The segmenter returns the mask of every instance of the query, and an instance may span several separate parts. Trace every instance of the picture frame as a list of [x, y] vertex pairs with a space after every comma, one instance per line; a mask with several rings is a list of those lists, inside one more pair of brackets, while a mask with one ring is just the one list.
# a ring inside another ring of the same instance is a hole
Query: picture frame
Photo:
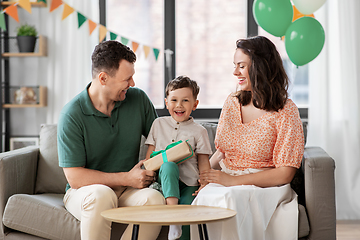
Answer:
[[14, 137], [10, 138], [10, 150], [14, 150], [25, 147], [30, 146], [38, 146], [39, 144], [39, 138], [37, 137]]

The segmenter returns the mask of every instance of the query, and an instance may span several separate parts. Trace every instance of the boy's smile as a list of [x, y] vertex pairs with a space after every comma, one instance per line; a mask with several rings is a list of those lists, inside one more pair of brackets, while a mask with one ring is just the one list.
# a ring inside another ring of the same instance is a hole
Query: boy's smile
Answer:
[[179, 122], [187, 121], [188, 120], [191, 113], [191, 112], [195, 110], [198, 104], [198, 100], [195, 99], [192, 92], [191, 88], [187, 87], [183, 88], [181, 88], [170, 91], [169, 94], [165, 100], [166, 106], [169, 112], [173, 119]]

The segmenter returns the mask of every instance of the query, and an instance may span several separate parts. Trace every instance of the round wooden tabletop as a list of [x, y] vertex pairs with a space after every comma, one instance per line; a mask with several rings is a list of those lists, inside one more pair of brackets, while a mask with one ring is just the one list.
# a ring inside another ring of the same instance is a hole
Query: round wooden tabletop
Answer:
[[179, 225], [202, 224], [227, 219], [236, 215], [236, 211], [228, 209], [216, 207], [192, 205], [153, 205], [151, 206], [143, 206], [123, 207], [107, 210], [102, 212], [101, 215], [106, 219], [114, 222], [130, 224], [143, 224], [166, 225]]

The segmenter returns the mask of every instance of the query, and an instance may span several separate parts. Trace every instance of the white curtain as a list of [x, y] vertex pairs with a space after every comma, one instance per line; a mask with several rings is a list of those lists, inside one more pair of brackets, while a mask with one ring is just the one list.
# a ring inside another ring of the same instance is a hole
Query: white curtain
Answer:
[[324, 27], [326, 38], [324, 48], [318, 57], [309, 64], [309, 125], [307, 146], [321, 146], [335, 161], [337, 219], [360, 219], [360, 120], [359, 116], [360, 110], [360, 59], [360, 30], [359, 26], [360, 18], [358, 12], [360, 8], [360, 0], [327, 0], [325, 4], [315, 13], [315, 17]]
[[78, 20], [77, 11], [86, 17], [99, 24], [99, 0], [88, 0], [84, 1], [74, 0], [62, 0], [76, 10], [73, 13], [62, 21], [62, 15], [64, 4], [52, 12], [46, 11], [42, 13], [42, 19], [41, 23], [48, 40], [48, 54], [46, 59], [47, 63], [44, 73], [47, 80], [46, 84], [48, 91], [48, 104], [46, 116], [46, 123], [57, 123], [60, 112], [64, 105], [84, 89], [91, 80], [91, 55], [94, 48], [99, 42], [99, 30], [98, 26], [89, 37], [89, 31], [88, 20], [78, 29]]

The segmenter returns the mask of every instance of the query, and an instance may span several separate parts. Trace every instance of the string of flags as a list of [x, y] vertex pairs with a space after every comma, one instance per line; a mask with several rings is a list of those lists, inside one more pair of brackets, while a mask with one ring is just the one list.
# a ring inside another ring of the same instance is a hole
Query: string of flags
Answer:
[[[147, 59], [152, 49], [152, 51], [157, 62], [160, 51], [158, 48], [154, 48], [150, 46], [143, 44], [120, 35], [114, 32], [110, 31], [103, 25], [93, 21], [66, 3], [61, 0], [52, 0], [50, 6], [50, 12], [52, 12], [63, 4], [62, 20], [66, 19], [67, 17], [75, 12], [77, 13], [78, 25], [78, 29], [86, 22], [88, 22], [89, 30], [89, 35], [91, 35], [96, 28], [99, 27], [99, 42], [102, 42], [106, 37], [108, 32], [111, 40], [116, 40], [118, 37], [123, 45], [127, 45], [131, 42], [130, 46], [135, 53], [141, 45], [145, 55]], [[24, 9], [31, 14], [31, 4], [30, 0], [19, 0], [14, 2], [0, 12], [0, 28], [6, 32], [5, 13], [11, 17], [19, 23], [18, 11], [17, 7], [19, 6]], [[37, 0], [38, 4], [42, 2], [46, 5], [48, 0]]]

